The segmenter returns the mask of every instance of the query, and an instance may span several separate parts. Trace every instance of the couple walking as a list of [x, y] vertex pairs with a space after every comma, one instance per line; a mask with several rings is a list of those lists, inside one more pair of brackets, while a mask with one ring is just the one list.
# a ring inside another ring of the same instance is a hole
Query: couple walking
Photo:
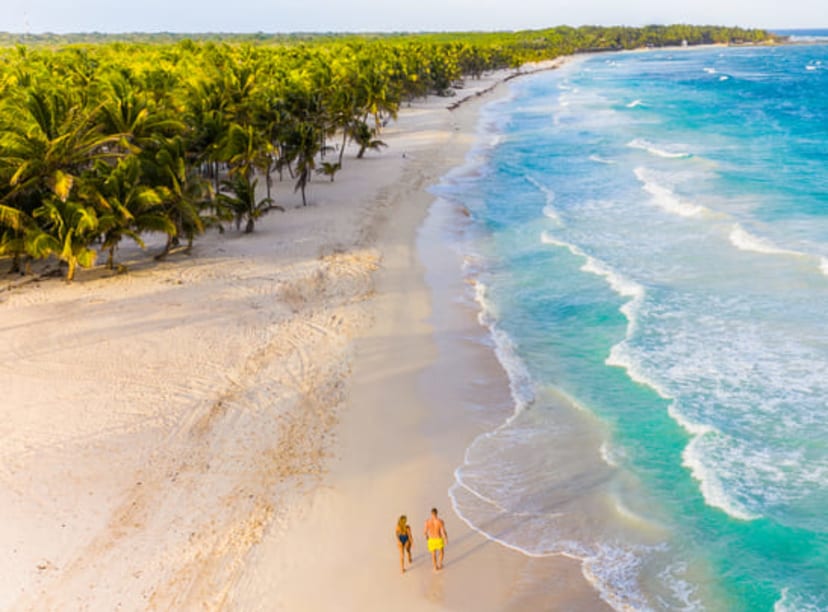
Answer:
[[[438, 517], [438, 512], [436, 508], [432, 508], [431, 515], [425, 523], [424, 534], [427, 540], [427, 548], [431, 554], [434, 571], [442, 570], [444, 549], [448, 539], [444, 521]], [[407, 522], [407, 517], [403, 514], [398, 521], [395, 534], [399, 544], [401, 571], [405, 573], [405, 554], [407, 553], [409, 566], [412, 562], [411, 549], [413, 541], [411, 529]]]

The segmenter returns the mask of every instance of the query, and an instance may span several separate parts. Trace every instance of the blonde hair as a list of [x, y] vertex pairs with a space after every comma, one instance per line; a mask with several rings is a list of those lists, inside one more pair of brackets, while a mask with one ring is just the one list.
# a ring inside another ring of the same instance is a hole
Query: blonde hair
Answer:
[[405, 533], [407, 526], [407, 519], [406, 515], [401, 515], [398, 520], [397, 527], [398, 532], [403, 533]]

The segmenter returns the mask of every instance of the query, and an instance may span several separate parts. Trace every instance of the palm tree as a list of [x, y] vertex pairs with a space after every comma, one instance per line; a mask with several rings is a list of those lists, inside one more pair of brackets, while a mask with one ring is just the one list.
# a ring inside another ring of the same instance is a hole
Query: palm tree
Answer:
[[362, 159], [367, 149], [378, 150], [383, 147], [387, 147], [387, 144], [381, 140], [374, 138], [375, 134], [375, 130], [370, 127], [365, 121], [358, 121], [352, 129], [351, 134], [354, 141], [358, 144], [360, 148], [356, 159]]
[[341, 163], [337, 162], [334, 163], [330, 162], [322, 162], [322, 167], [316, 169], [316, 172], [330, 177], [330, 181], [334, 183], [335, 176], [337, 172], [341, 169]]
[[238, 174], [223, 183], [230, 193], [223, 192], [218, 195], [219, 202], [234, 214], [237, 230], [246, 218], [245, 233], [253, 233], [256, 221], [268, 211], [275, 208], [284, 212], [282, 207], [273, 205], [271, 199], [267, 197], [258, 201], [256, 195], [257, 180], [250, 181]]
[[67, 283], [73, 281], [78, 265], [89, 268], [94, 264], [98, 253], [89, 247], [99, 234], [98, 229], [99, 220], [94, 208], [75, 198], [65, 200], [50, 195], [34, 213], [35, 218], [43, 221], [43, 229], [33, 230], [33, 234], [27, 238], [27, 242], [34, 245], [33, 254], [40, 259], [53, 254], [68, 265], [66, 276]]
[[107, 76], [105, 97], [100, 109], [101, 123], [105, 133], [124, 135], [129, 141], [128, 145], [122, 142], [122, 146], [128, 147], [132, 153], [152, 144], [159, 135], [170, 136], [183, 133], [186, 129], [185, 123], [179, 118], [173, 116], [172, 110], [159, 104], [151, 97], [151, 93], [137, 86], [120, 73]]
[[171, 218], [164, 212], [164, 203], [158, 191], [142, 183], [140, 162], [136, 157], [132, 156], [119, 161], [118, 165], [112, 170], [107, 165], [101, 168], [103, 172], [110, 171], [102, 182], [98, 196], [100, 206], [103, 210], [99, 219], [99, 229], [103, 234], [102, 248], [108, 251], [107, 267], [111, 270], [114, 266], [114, 252], [124, 237], [128, 237], [141, 247], [146, 247], [141, 235], [145, 232], [162, 232], [168, 235], [176, 234], [176, 228]]
[[306, 189], [316, 167], [316, 156], [320, 151], [320, 145], [319, 128], [312, 123], [301, 121], [291, 126], [285, 146], [291, 153], [295, 162], [296, 182], [294, 191], [301, 191], [303, 206], [307, 206]]
[[12, 261], [9, 273], [21, 272], [20, 261], [21, 256], [28, 253], [26, 246], [26, 229], [35, 226], [34, 221], [20, 209], [0, 203], [0, 257], [10, 256]]
[[152, 184], [163, 202], [165, 214], [172, 224], [168, 227], [167, 242], [163, 251], [157, 258], [164, 258], [179, 241], [182, 236], [187, 238], [189, 249], [195, 236], [204, 232], [206, 226], [217, 223], [222, 220], [221, 211], [217, 210], [211, 215], [208, 211], [213, 199], [213, 195], [209, 182], [205, 181], [194, 168], [187, 164], [184, 142], [180, 137], [162, 139], [159, 149], [150, 160], [145, 160], [143, 167], [148, 183]]
[[122, 138], [121, 134], [105, 133], [97, 119], [98, 108], [86, 109], [73, 100], [71, 93], [33, 87], [23, 100], [13, 100], [3, 108], [6, 119], [0, 142], [3, 165], [15, 167], [10, 180], [11, 196], [30, 190], [40, 190], [46, 187], [63, 200], [72, 189], [76, 176], [98, 159], [115, 159], [123, 153], [116, 145]]

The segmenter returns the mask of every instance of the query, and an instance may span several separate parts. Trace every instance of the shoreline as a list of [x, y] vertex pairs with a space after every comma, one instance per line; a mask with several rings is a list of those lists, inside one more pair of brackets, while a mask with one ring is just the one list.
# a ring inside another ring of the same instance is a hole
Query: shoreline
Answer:
[[[109, 607], [117, 603], [154, 608], [203, 606], [208, 609], [386, 609], [391, 600], [402, 609], [606, 609], [575, 561], [561, 557], [532, 559], [483, 538], [453, 515], [447, 492], [468, 443], [498, 417], [471, 414], [469, 405], [509, 407], [507, 378], [490, 348], [467, 340], [481, 333], [473, 306], [456, 303], [463, 281], [453, 258], [423, 226], [435, 197], [425, 190], [462, 162], [477, 140], [477, 114], [516, 74], [505, 71], [466, 83], [461, 108], [451, 113], [441, 97], [413, 103], [383, 135], [390, 149], [351, 163], [334, 184], [312, 182], [311, 206], [265, 217], [252, 235], [208, 236], [196, 243], [192, 261], [181, 255], [147, 267], [148, 256], [124, 250], [131, 273], [101, 280], [99, 273], [87, 274], [70, 287], [61, 282], [32, 283], [0, 294], [3, 374], [0, 382], [9, 393], [3, 416], [0, 507], [7, 518], [0, 540], [13, 553], [0, 563], [0, 608]], [[421, 523], [436, 504], [450, 531], [444, 573], [433, 575], [423, 550]], [[401, 578], [391, 530], [399, 513], [408, 513], [414, 535], [415, 567]], [[277, 201], [297, 205], [290, 185], [278, 185]], [[442, 277], [442, 290], [428, 284], [425, 271]], [[455, 385], [455, 381], [482, 379], [486, 384]]]

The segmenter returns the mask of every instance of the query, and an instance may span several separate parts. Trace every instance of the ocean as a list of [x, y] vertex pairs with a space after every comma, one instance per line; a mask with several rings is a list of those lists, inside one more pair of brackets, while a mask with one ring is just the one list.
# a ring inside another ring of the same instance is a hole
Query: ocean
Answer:
[[566, 555], [581, 561], [584, 575], [616, 610], [828, 610], [828, 79], [828, 44], [800, 44], [787, 46], [656, 50], [579, 56], [561, 69], [513, 80], [509, 97], [488, 105], [481, 120], [480, 143], [464, 166], [443, 179], [435, 206], [469, 211], [448, 235], [461, 256], [487, 338], [509, 376], [514, 414], [472, 443], [449, 491], [458, 516], [485, 536], [530, 556]]

